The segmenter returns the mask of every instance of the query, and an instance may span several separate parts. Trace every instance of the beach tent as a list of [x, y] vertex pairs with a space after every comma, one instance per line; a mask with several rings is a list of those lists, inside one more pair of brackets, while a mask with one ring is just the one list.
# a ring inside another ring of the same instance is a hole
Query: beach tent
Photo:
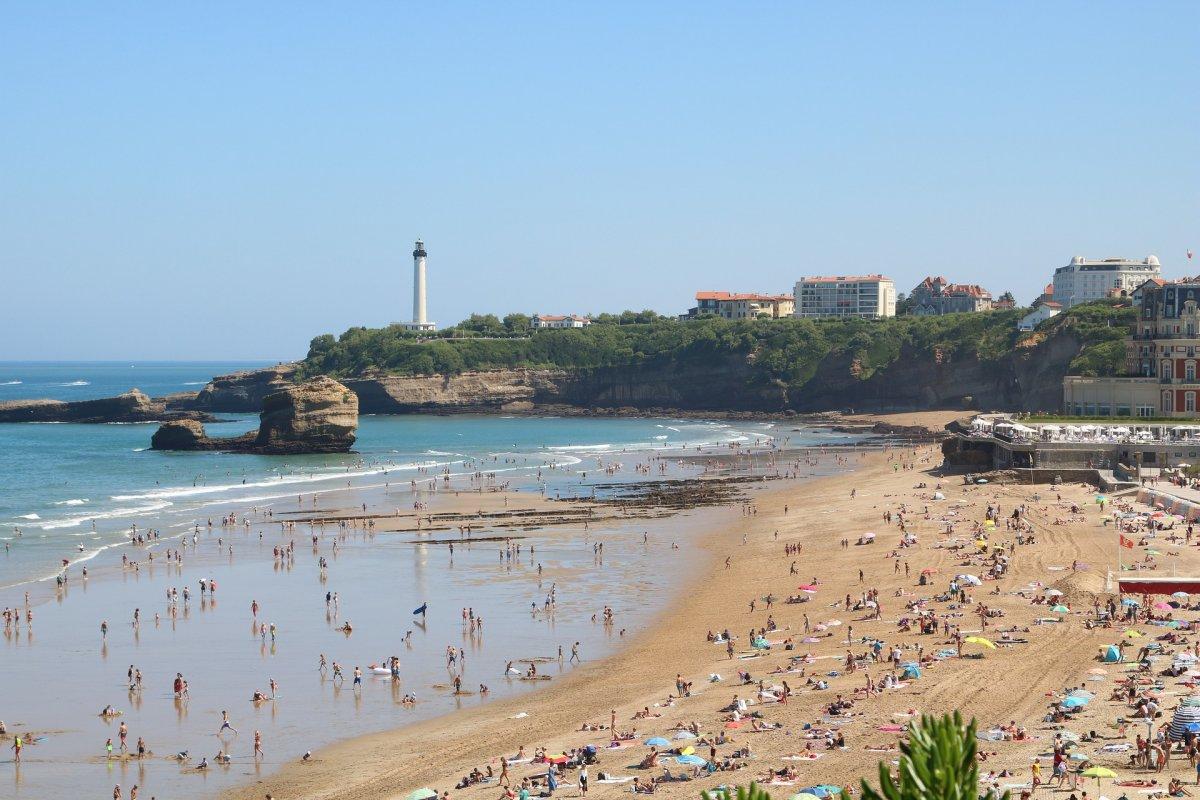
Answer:
[[1169, 726], [1169, 738], [1176, 741], [1184, 739], [1190, 725], [1200, 723], [1200, 696], [1193, 695], [1182, 700], [1176, 710]]
[[676, 740], [689, 740], [698, 738], [695, 734], [690, 731], [686, 730], [681, 730], [674, 734], [673, 738]]
[[670, 745], [670, 741], [665, 738], [660, 736], [661, 737], [653, 737], [645, 740], [644, 744], [648, 746], [664, 747]]
[[429, 788], [423, 788], [414, 791], [407, 795], [406, 800], [428, 800], [438, 797], [437, 792]]
[[825, 798], [831, 796], [835, 796], [841, 794], [841, 787], [830, 785], [819, 785], [808, 787], [801, 790], [802, 793], [811, 794], [819, 798]]
[[910, 663], [904, 667], [902, 675], [903, 679], [917, 679], [921, 677], [921, 672], [919, 667], [914, 663]]
[[1110, 645], [1101, 649], [1103, 661], [1109, 663], [1119, 663], [1121, 660], [1121, 656], [1120, 649], [1115, 645]]
[[680, 756], [675, 759], [677, 763], [694, 766], [703, 766], [707, 764], [707, 760], [699, 756], [692, 754]]

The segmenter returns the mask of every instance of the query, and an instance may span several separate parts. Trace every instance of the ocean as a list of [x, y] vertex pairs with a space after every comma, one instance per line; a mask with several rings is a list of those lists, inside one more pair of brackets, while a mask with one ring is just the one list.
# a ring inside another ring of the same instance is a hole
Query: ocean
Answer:
[[[471, 656], [462, 674], [469, 688], [487, 682], [493, 697], [512, 696], [533, 688], [504, 674], [506, 660], [550, 656], [577, 640], [587, 661], [614, 652], [626, 627], [637, 631], [681, 588], [700, 554], [688, 545], [691, 512], [665, 518], [615, 518], [597, 525], [535, 526], [504, 533], [524, 545], [518, 558], [506, 559], [502, 541], [462, 541], [452, 550], [411, 533], [375, 533], [326, 525], [286, 531], [268, 517], [311, 507], [410, 512], [417, 500], [437, 511], [472, 489], [474, 472], [494, 473], [496, 485], [507, 484], [515, 507], [545, 498], [588, 497], [609, 482], [696, 476], [705, 461], [676, 455], [728, 455], [733, 447], [766, 455], [774, 449], [854, 444], [855, 436], [789, 423], [627, 418], [415, 415], [361, 418], [356, 454], [295, 457], [153, 452], [147, 448], [156, 425], [0, 424], [0, 608], [24, 609], [28, 594], [33, 622], [5, 627], [0, 682], [9, 688], [0, 718], [35, 741], [8, 797], [95, 795], [137, 782], [144, 795], [208, 797], [331, 741], [412, 722], [486, 701], [481, 695], [457, 696], [447, 690], [446, 647], [455, 644]], [[153, 395], [198, 388], [213, 375], [259, 365], [217, 362], [200, 364], [0, 364], [0, 398], [110, 396], [135, 386]], [[372, 677], [360, 693], [317, 674], [320, 653], [350, 669], [401, 654], [402, 681]], [[132, 739], [144, 735], [155, 759], [116, 763], [103, 758], [103, 743], [119, 722], [95, 716], [109, 702], [122, 712]], [[168, 758], [182, 749], [211, 758], [222, 745], [234, 758], [232, 767], [199, 773]], [[254, 428], [255, 415], [227, 415], [209, 431], [230, 436]], [[806, 475], [827, 474], [848, 467], [813, 455], [802, 469]], [[458, 612], [468, 607], [487, 619], [487, 634], [468, 632]], [[170, 682], [177, 671], [189, 678], [191, 700], [171, 700]], [[281, 687], [280, 699], [264, 705], [248, 701], [273, 678]], [[131, 527], [162, 532], [150, 547], [128, 546]], [[262, 729], [269, 758], [256, 764], [249, 751], [253, 729]], [[241, 734], [215, 740], [222, 709], [229, 709]], [[55, 683], [54, 700], [31, 689], [48, 675], [71, 676]], [[126, 670], [135, 666], [146, 677], [145, 691], [127, 691]], [[220, 603], [197, 594], [201, 578], [220, 582]], [[190, 587], [193, 598], [177, 609], [166, 593]], [[616, 626], [594, 622], [605, 603], [615, 610]], [[530, 615], [552, 593], [557, 600], [555, 614]], [[710, 520], [740, 514], [732, 508], [695, 512]], [[166, 550], [179, 548], [188, 539], [182, 564], [167, 563]], [[426, 602], [429, 616], [419, 627], [409, 612]], [[276, 624], [280, 636], [268, 638], [254, 623]], [[222, 527], [221, 517], [233, 513], [247, 523]], [[280, 559], [277, 548], [295, 545], [295, 559]], [[68, 564], [69, 584], [56, 586], [64, 560]], [[571, 669], [556, 662], [545, 667], [555, 677]], [[420, 699], [416, 706], [399, 703], [409, 691]], [[331, 613], [325, 592], [341, 596]], [[130, 627], [135, 608], [141, 611], [141, 627]], [[352, 637], [336, 629], [352, 618]], [[250, 618], [251, 600], [261, 607], [257, 620]]]
[[[0, 564], [0, 587], [53, 578], [63, 558], [79, 563], [126, 541], [132, 526], [179, 533], [219, 516], [224, 507], [274, 503], [302, 492], [411, 480], [423, 471], [469, 471], [478, 465], [520, 484], [544, 466], [586, 465], [620, 452], [685, 451], [708, 445], [765, 443], [781, 437], [775, 422], [736, 423], [676, 419], [414, 415], [361, 417], [355, 454], [278, 457], [213, 453], [163, 453], [147, 449], [156, 424], [0, 424], [0, 541], [23, 540]], [[266, 365], [246, 362], [108, 362], [92, 363], [0, 362], [0, 401], [26, 398], [79, 399], [112, 396], [136, 387], [153, 396], [199, 389], [214, 375]], [[206, 429], [214, 436], [233, 436], [256, 428], [257, 415], [227, 414]], [[791, 444], [822, 445], [849, 442], [853, 438], [810, 427]], [[576, 481], [558, 473], [543, 473], [551, 491], [578, 492]]]

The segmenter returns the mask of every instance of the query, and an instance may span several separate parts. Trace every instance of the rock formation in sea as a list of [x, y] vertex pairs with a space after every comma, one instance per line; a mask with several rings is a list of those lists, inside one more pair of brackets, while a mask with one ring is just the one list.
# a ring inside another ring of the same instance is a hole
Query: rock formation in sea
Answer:
[[259, 429], [238, 437], [208, 437], [202, 424], [188, 420], [169, 422], [161, 426], [152, 437], [151, 448], [158, 450], [210, 450], [267, 454], [331, 453], [348, 452], [355, 442], [358, 419], [358, 399], [354, 392], [332, 378], [319, 376], [298, 384], [288, 384], [262, 398]]
[[41, 399], [0, 402], [0, 423], [17, 422], [127, 423], [158, 422], [172, 420], [198, 420], [211, 421], [216, 418], [200, 410], [186, 410], [170, 406], [160, 399], [152, 399], [136, 388], [115, 397], [73, 401]]

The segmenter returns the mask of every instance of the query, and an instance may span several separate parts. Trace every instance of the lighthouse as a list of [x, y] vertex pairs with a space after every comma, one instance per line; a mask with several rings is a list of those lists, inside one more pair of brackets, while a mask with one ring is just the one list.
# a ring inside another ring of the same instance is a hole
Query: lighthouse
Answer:
[[412, 321], [404, 324], [405, 329], [417, 331], [431, 331], [436, 330], [436, 324], [427, 320], [426, 299], [426, 263], [427, 253], [422, 240], [418, 239], [415, 243], [413, 253], [413, 304]]

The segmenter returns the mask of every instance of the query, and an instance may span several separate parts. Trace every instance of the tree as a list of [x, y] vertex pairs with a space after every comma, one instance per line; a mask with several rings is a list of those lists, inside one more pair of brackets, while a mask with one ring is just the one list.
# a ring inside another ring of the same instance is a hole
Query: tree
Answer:
[[1004, 302], [1011, 303], [1015, 304], [1015, 300], [1014, 296], [1011, 291], [1006, 291], [1000, 295], [998, 299], [1000, 302]]
[[525, 333], [529, 331], [531, 324], [531, 320], [529, 316], [521, 313], [510, 313], [503, 318], [503, 325], [506, 330], [511, 333]]
[[495, 335], [503, 333], [505, 329], [500, 320], [493, 314], [479, 315], [481, 314], [473, 314], [467, 319], [457, 325], [459, 329], [471, 331], [486, 335]]

